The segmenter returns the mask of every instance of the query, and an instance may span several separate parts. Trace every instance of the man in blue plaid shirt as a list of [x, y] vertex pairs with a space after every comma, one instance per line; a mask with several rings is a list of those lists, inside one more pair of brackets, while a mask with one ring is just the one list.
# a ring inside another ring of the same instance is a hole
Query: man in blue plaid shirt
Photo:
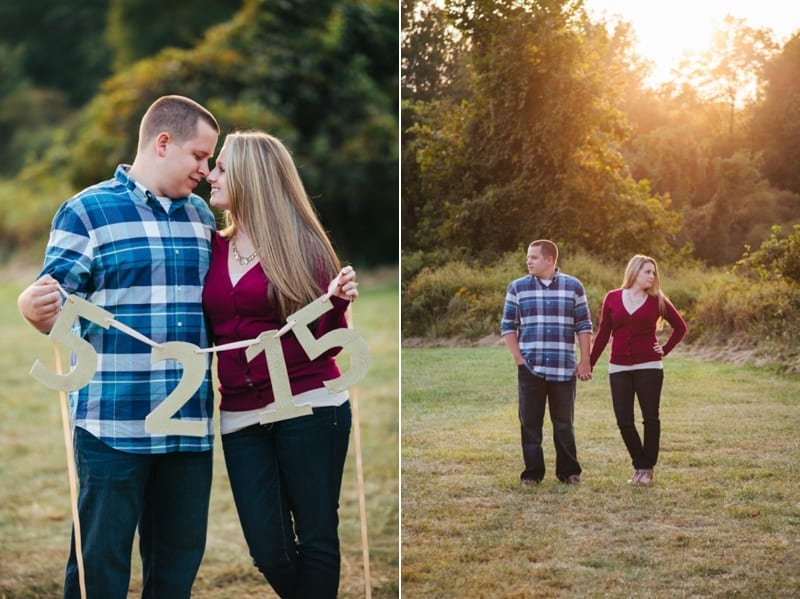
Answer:
[[[136, 158], [131, 166], [120, 165], [111, 179], [89, 187], [64, 203], [55, 215], [40, 277], [19, 296], [19, 309], [37, 330], [49, 332], [61, 309], [62, 299], [57, 285], [111, 313], [115, 320], [159, 344], [178, 340], [206, 348], [208, 341], [201, 303], [202, 287], [208, 270], [215, 219], [206, 202], [192, 192], [209, 171], [209, 161], [216, 148], [220, 128], [212, 114], [191, 99], [167, 95], [153, 102], [141, 121]], [[138, 524], [143, 565], [143, 596], [188, 598], [204, 551], [212, 469], [213, 394], [207, 361], [203, 383], [173, 418], [202, 424], [203, 436], [148, 434], [144, 427], [145, 418], [180, 382], [183, 370], [175, 359], [151, 364], [151, 346], [114, 327], [107, 328], [80, 318], [72, 331], [90, 343], [98, 356], [96, 373], [88, 385], [70, 394], [74, 446], [80, 489], [78, 503], [87, 596], [106, 599], [127, 598], [134, 534]], [[81, 597], [74, 539], [66, 571], [64, 597]]]
[[[576, 377], [585, 380], [591, 379], [590, 352], [592, 325], [584, 288], [578, 279], [562, 273], [557, 267], [558, 247], [551, 240], [537, 240], [530, 244], [527, 253], [528, 276], [513, 281], [508, 287], [501, 324], [501, 333], [518, 367], [519, 417], [521, 425], [522, 449], [525, 468], [520, 477], [524, 485], [537, 485], [545, 476], [545, 465], [542, 447], [542, 433], [545, 409], [548, 402], [553, 431], [556, 454], [556, 476], [562, 483], [580, 484], [581, 467], [578, 463], [573, 423], [576, 386]], [[576, 363], [575, 348], [576, 334], [580, 345], [581, 361]]]

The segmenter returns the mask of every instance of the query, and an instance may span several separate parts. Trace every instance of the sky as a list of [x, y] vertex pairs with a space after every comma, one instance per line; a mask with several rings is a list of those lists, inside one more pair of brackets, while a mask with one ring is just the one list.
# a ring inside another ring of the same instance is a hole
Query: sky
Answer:
[[654, 71], [649, 80], [652, 83], [660, 83], [669, 79], [670, 70], [677, 65], [685, 50], [692, 52], [697, 52], [708, 49], [715, 23], [721, 23], [727, 14], [743, 19], [752, 27], [772, 29], [776, 40], [781, 44], [800, 29], [800, 3], [789, 0], [585, 0], [586, 9], [591, 14], [612, 16], [617, 14], [632, 24], [639, 42], [638, 54], [655, 62]]

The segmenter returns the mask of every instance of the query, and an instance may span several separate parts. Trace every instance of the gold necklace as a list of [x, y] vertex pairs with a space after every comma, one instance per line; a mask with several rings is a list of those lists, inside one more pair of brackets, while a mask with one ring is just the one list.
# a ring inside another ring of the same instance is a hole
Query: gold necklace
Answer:
[[235, 238], [232, 238], [231, 243], [233, 255], [234, 259], [242, 266], [249, 265], [257, 256], [257, 251], [255, 251], [250, 255], [246, 257], [242, 257], [239, 253], [235, 244]]

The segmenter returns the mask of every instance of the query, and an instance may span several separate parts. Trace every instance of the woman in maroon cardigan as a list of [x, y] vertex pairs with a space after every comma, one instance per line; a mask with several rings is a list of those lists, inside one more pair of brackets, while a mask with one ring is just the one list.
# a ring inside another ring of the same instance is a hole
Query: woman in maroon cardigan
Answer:
[[[336, 598], [339, 581], [338, 503], [351, 423], [348, 393], [329, 391], [323, 383], [340, 375], [334, 356], [342, 348], [332, 348], [311, 360], [291, 330], [280, 337], [285, 368], [270, 368], [263, 355], [248, 360], [246, 348], [217, 351], [217, 367], [220, 384], [220, 427], [227, 471], [244, 535], [254, 563], [280, 597]], [[213, 238], [211, 262], [203, 293], [204, 309], [216, 346], [259, 337], [262, 332], [280, 330], [291, 315], [329, 291], [333, 306], [310, 326], [316, 339], [334, 329], [346, 328], [345, 310], [357, 295], [354, 270], [346, 266], [336, 285], [328, 287], [340, 272], [340, 264], [308, 198], [288, 150], [275, 138], [259, 131], [228, 134], [208, 180], [212, 206], [225, 210], [226, 226]], [[276, 400], [275, 391], [287, 388], [273, 377], [287, 375], [292, 403], [311, 405], [314, 413], [261, 425], [261, 413]]]
[[[593, 343], [590, 359], [593, 368], [611, 337], [613, 337], [609, 365], [609, 375], [614, 411], [621, 435], [631, 457], [635, 471], [629, 483], [639, 486], [650, 486], [654, 480], [654, 467], [657, 463], [660, 440], [660, 425], [659, 408], [663, 377], [663, 357], [669, 354], [685, 335], [687, 328], [683, 318], [661, 290], [656, 260], [647, 256], [635, 255], [628, 263], [621, 288], [609, 291], [604, 298], [598, 331]], [[639, 436], [634, 421], [634, 397], [638, 397], [644, 425], [643, 439]], [[672, 330], [665, 344], [660, 346], [656, 333], [663, 321], [669, 322]]]

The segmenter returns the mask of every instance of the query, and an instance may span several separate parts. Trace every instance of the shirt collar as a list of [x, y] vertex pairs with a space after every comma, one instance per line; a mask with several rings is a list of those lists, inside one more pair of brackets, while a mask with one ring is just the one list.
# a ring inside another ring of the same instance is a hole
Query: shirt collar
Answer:
[[[123, 184], [133, 196], [137, 200], [144, 203], [149, 203], [153, 206], [161, 206], [156, 196], [149, 190], [132, 178], [129, 173], [130, 165], [124, 164], [119, 164], [115, 172], [115, 176], [116, 180]], [[176, 207], [180, 206], [188, 200], [188, 196], [181, 198], [176, 198], [172, 199], [172, 207]]]
[[[556, 268], [553, 275], [552, 279], [550, 279], [551, 283], [555, 282], [561, 273], [559, 268]], [[532, 279], [537, 280], [540, 284], [544, 285], [544, 283], [542, 283], [542, 279], [533, 275], [530, 275]]]

